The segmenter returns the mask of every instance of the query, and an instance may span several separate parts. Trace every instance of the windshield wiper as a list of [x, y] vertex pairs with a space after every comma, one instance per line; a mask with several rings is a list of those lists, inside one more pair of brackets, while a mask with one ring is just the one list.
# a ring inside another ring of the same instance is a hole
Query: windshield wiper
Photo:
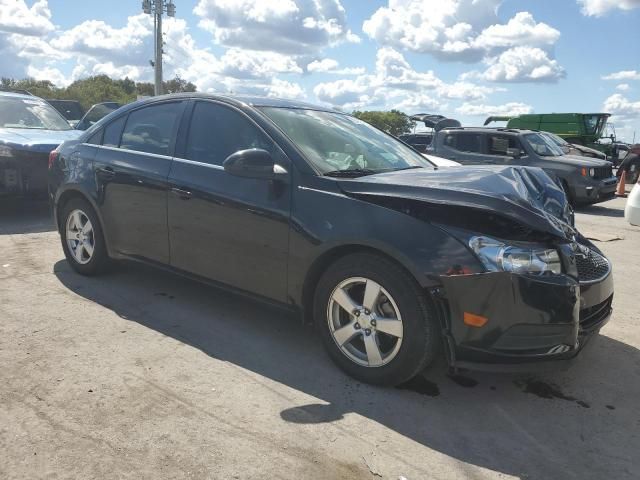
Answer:
[[379, 173], [381, 172], [374, 170], [370, 169], [359, 168], [355, 169], [336, 170], [330, 171], [323, 174], [324, 176], [337, 177], [355, 178], [357, 177]]
[[398, 171], [414, 169], [417, 169], [426, 168], [422, 166], [410, 166], [406, 167], [393, 169], [393, 171]]

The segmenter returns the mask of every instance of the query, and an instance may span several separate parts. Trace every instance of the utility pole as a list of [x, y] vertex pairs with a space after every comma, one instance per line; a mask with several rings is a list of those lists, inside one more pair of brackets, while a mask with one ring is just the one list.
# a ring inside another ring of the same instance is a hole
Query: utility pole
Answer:
[[176, 7], [172, 0], [142, 0], [142, 6], [143, 12], [154, 16], [154, 60], [150, 62], [154, 69], [155, 86], [154, 87], [154, 95], [161, 95], [163, 92], [163, 69], [162, 60], [164, 41], [163, 43], [162, 22], [163, 14], [166, 12], [169, 17], [175, 17]]

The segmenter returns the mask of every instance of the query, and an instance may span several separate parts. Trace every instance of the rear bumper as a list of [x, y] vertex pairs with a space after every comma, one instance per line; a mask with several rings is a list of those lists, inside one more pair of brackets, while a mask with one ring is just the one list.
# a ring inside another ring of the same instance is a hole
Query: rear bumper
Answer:
[[[445, 335], [451, 367], [495, 371], [537, 371], [567, 367], [589, 341], [608, 321], [612, 312], [613, 280], [611, 274], [599, 282], [583, 285], [568, 276], [548, 277], [544, 278], [519, 275], [503, 272], [493, 272], [480, 274], [444, 277], [444, 310], [447, 314]], [[487, 323], [482, 327], [467, 326], [464, 322], [464, 312], [488, 318]]]

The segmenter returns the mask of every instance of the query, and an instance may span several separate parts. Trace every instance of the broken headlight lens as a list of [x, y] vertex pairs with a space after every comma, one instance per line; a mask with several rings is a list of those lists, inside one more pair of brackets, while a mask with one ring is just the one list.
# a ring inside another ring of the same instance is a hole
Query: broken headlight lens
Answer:
[[11, 148], [8, 147], [3, 145], [0, 145], [0, 157], [10, 157], [12, 156], [12, 152]]
[[524, 273], [541, 275], [547, 272], [557, 274], [562, 272], [561, 261], [557, 250], [533, 246], [510, 245], [489, 237], [475, 236], [469, 240], [469, 246], [476, 254], [480, 260], [489, 271], [502, 271], [516, 273]]

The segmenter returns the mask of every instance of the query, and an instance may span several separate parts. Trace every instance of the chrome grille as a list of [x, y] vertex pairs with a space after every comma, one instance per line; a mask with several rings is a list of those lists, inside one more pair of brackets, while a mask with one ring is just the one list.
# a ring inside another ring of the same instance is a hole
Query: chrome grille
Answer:
[[598, 281], [606, 277], [610, 271], [610, 266], [609, 262], [605, 257], [590, 249], [583, 247], [576, 253], [575, 257], [578, 273], [579, 282], [593, 282]]
[[611, 178], [613, 175], [612, 167], [610, 166], [606, 166], [608, 167], [597, 167], [593, 170], [595, 170], [595, 174], [594, 179], [602, 179]]

